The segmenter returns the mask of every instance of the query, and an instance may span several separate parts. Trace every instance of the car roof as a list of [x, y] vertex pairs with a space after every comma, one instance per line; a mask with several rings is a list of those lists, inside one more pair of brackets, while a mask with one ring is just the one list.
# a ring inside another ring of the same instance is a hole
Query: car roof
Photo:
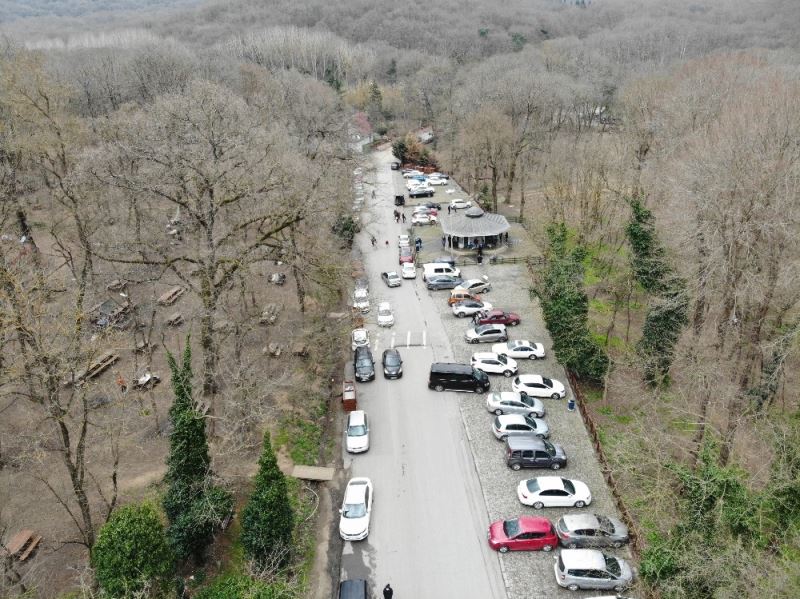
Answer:
[[509, 342], [510, 343], [512, 347], [518, 347], [523, 345], [533, 347], [537, 344], [531, 342], [527, 340], [521, 340], [517, 339]]
[[384, 356], [388, 355], [392, 355], [395, 354], [399, 356], [399, 351], [395, 348], [388, 348], [384, 350], [383, 354]]
[[381, 302], [378, 307], [379, 310], [386, 309], [390, 310], [391, 308], [391, 306], [389, 302]]
[[498, 355], [493, 352], [477, 352], [473, 354], [472, 358], [476, 360], [485, 359], [497, 359]]
[[553, 476], [543, 476], [536, 478], [540, 490], [559, 489], [563, 489], [564, 485], [561, 477]]
[[348, 420], [351, 426], [363, 425], [365, 422], [365, 412], [362, 410], [354, 410], [349, 413]]
[[481, 331], [489, 329], [494, 329], [496, 328], [502, 330], [506, 326], [502, 324], [484, 324], [476, 327], [475, 326], [476, 330], [477, 330]]
[[550, 531], [552, 524], [546, 517], [522, 515], [517, 518], [521, 530], [525, 532], [546, 532]]
[[397, 276], [397, 272], [395, 271], [388, 271], [386, 272], [387, 276]]
[[562, 561], [567, 569], [576, 568], [585, 568], [601, 570], [605, 570], [606, 566], [605, 559], [601, 551], [592, 549], [562, 549], [560, 556]]
[[512, 450], [531, 449], [540, 449], [545, 447], [545, 443], [540, 437], [515, 436], [511, 436], [506, 441], [508, 448]]
[[563, 516], [563, 520], [569, 530], [572, 530], [588, 528], [599, 528], [599, 521], [596, 515], [592, 514], [568, 514]]
[[486, 315], [487, 317], [490, 316], [501, 316], [505, 314], [504, 310], [497, 309], [493, 309], [489, 311], [488, 311]]
[[524, 423], [526, 422], [525, 416], [521, 414], [505, 414], [497, 416], [501, 423], [509, 424]]
[[523, 374], [519, 376], [520, 382], [527, 383], [542, 383], [543, 381], [541, 375], [533, 374]]
[[511, 391], [503, 391], [499, 392], [493, 392], [492, 395], [499, 396], [500, 401], [505, 401], [509, 400], [520, 401], [521, 399], [521, 394], [517, 392]]
[[366, 490], [370, 483], [369, 479], [365, 477], [361, 477], [357, 478], [353, 478], [348, 482], [344, 499], [345, 503], [353, 503], [362, 502], [365, 500]]

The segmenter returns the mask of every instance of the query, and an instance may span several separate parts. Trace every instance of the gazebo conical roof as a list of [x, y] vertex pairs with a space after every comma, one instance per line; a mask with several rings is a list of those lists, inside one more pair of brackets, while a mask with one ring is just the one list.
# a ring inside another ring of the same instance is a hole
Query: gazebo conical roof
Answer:
[[480, 207], [472, 207], [461, 213], [440, 217], [443, 234], [460, 237], [483, 237], [499, 235], [509, 230], [510, 226], [506, 218], [498, 214], [484, 212]]

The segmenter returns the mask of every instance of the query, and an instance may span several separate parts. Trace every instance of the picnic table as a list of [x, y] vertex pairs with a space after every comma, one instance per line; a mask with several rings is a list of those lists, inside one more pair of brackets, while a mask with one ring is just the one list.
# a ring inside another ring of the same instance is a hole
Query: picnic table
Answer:
[[25, 561], [32, 553], [36, 548], [42, 539], [42, 535], [37, 535], [32, 529], [24, 529], [15, 534], [3, 548], [7, 555], [20, 561]]

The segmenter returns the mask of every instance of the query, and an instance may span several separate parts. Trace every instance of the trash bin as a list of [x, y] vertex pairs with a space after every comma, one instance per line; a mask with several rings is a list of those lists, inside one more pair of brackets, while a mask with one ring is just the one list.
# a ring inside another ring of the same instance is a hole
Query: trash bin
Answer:
[[567, 407], [568, 411], [575, 411], [576, 407], [576, 402], [574, 398], [570, 398], [567, 403]]

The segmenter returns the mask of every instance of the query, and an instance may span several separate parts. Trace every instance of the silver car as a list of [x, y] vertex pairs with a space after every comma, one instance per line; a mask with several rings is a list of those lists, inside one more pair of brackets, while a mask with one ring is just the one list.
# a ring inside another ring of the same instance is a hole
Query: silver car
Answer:
[[533, 398], [525, 394], [505, 391], [503, 392], [495, 392], [487, 394], [486, 405], [487, 410], [497, 415], [508, 414], [515, 414], [530, 415], [541, 419], [545, 414], [545, 408], [543, 402], [537, 398]]
[[628, 542], [629, 538], [627, 526], [617, 518], [595, 514], [583, 513], [565, 514], [559, 519], [555, 528], [562, 545], [568, 548], [597, 547], [611, 547], [618, 548]]
[[631, 585], [633, 580], [633, 571], [626, 561], [611, 555], [605, 554], [598, 550], [588, 549], [563, 549], [556, 558], [556, 562], [554, 567], [557, 584], [570, 590], [589, 589], [611, 589], [620, 592]]
[[544, 420], [519, 414], [504, 415], [496, 416], [493, 423], [493, 433], [498, 440], [504, 440], [512, 436], [539, 437], [544, 439], [548, 438], [550, 434], [549, 427]]
[[469, 343], [508, 341], [508, 335], [505, 325], [499, 324], [488, 324], [486, 325], [480, 325], [467, 330], [464, 336], [465, 340]]

